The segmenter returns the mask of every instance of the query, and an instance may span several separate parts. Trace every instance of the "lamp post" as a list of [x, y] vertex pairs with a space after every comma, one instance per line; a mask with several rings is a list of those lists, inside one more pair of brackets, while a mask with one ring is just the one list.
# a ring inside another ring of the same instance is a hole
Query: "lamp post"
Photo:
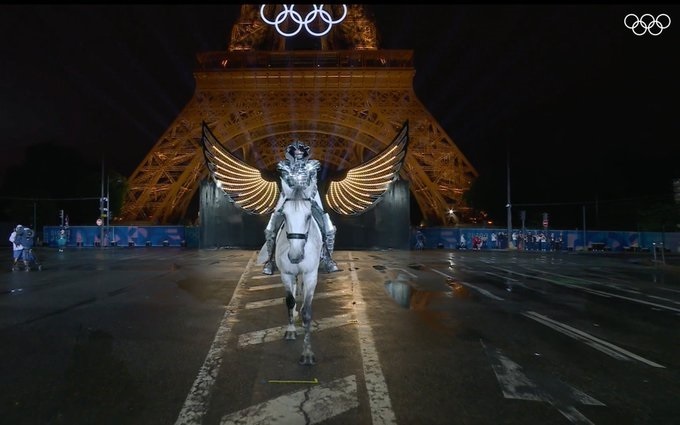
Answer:
[[508, 150], [506, 162], [507, 176], [507, 202], [506, 206], [507, 212], [507, 237], [508, 249], [515, 249], [512, 241], [512, 215], [511, 194], [510, 187], [511, 189], [510, 180], [510, 173], [509, 154], [509, 150]]
[[110, 223], [110, 214], [111, 216], [110, 207], [110, 177], [108, 173], [107, 172], [106, 179], [107, 184], [106, 189], [106, 221], [105, 219], [106, 225], [106, 230], [109, 240], [109, 245], [111, 245], [112, 238], [111, 234]]
[[584, 252], [587, 252], [587, 242], [586, 221], [586, 206], [584, 205], [582, 206], [583, 226], [583, 248]]
[[105, 192], [104, 183], [105, 173], [105, 169], [104, 160], [102, 160], [101, 188], [100, 203], [100, 216], [97, 222], [102, 222], [102, 224], [98, 224], [100, 228], [100, 247], [103, 248], [104, 244], [105, 225], [108, 233], [109, 220], [108, 207], [109, 202], [108, 201], [108, 192], [109, 188], [108, 179], [108, 175], [107, 177], [106, 194]]

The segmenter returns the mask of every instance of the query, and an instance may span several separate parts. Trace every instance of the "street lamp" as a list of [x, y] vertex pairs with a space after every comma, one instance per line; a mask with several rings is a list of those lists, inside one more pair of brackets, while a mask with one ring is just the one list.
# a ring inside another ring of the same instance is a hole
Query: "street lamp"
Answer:
[[510, 187], [511, 189], [510, 180], [510, 173], [509, 154], [509, 150], [508, 152], [506, 161], [507, 175], [507, 202], [506, 206], [507, 212], [507, 237], [508, 249], [515, 249], [512, 241], [512, 215], [511, 194]]

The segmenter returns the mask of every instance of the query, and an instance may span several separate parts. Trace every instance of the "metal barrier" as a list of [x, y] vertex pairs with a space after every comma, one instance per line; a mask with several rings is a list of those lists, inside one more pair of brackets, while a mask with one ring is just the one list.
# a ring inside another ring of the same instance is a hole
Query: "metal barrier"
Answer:
[[658, 247], [661, 253], [661, 263], [665, 265], [666, 263], [665, 264], [664, 244], [661, 242], [654, 242], [652, 252], [653, 250], [653, 261], [657, 263], [657, 257], [656, 252]]

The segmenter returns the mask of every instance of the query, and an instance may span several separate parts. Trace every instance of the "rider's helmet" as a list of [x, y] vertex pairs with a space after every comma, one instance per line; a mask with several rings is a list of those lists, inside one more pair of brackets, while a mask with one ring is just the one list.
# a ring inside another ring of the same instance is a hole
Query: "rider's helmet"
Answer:
[[309, 155], [310, 147], [306, 145], [299, 141], [295, 141], [289, 145], [286, 150], [286, 158], [291, 161], [295, 161], [304, 160], [308, 159]]
[[24, 228], [21, 224], [18, 224], [15, 229], [15, 232], [18, 233], [22, 233]]

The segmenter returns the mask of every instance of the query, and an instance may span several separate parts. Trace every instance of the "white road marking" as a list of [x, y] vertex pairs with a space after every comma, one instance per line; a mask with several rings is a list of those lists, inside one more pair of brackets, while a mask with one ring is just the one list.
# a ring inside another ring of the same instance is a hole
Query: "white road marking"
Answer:
[[661, 301], [670, 302], [668, 303], [676, 304], [680, 305], [680, 302], [670, 299], [658, 296], [650, 295], [646, 295], [650, 298], [655, 299]]
[[[466, 282], [460, 281], [455, 281], [465, 286], [475, 290], [486, 297], [500, 301], [504, 301], [505, 299], [497, 296], [488, 291], [487, 290]], [[434, 272], [450, 279], [455, 279], [451, 276], [438, 270], [430, 268], [430, 270]]]
[[403, 272], [409, 275], [413, 278], [417, 278], [417, 275], [414, 274], [404, 269], [400, 268], [396, 268], [395, 270], [398, 270]]
[[680, 290], [673, 289], [671, 288], [659, 287], [660, 290], [668, 291], [678, 293], [680, 293]]
[[644, 358], [622, 348], [608, 342], [595, 337], [587, 333], [554, 320], [533, 311], [522, 312], [524, 316], [532, 319], [574, 339], [582, 341], [588, 345], [610, 356], [619, 360], [628, 360], [633, 359], [654, 367], [661, 368], [666, 368], [664, 366]]
[[275, 284], [260, 285], [252, 286], [248, 288], [248, 291], [260, 291], [272, 289], [281, 289], [284, 285], [280, 282]]
[[[278, 298], [270, 299], [265, 300], [250, 302], [245, 305], [245, 309], [251, 309], [275, 306], [285, 305], [285, 297]], [[327, 292], [320, 292], [314, 294], [314, 300], [329, 298], [337, 296], [350, 295], [350, 293], [343, 289]], [[283, 290], [283, 285], [281, 284], [278, 286]]]
[[[241, 347], [274, 341], [283, 339], [287, 325], [284, 325], [251, 332], [239, 335], [238, 346]], [[324, 330], [338, 327], [354, 323], [350, 314], [338, 315], [317, 320], [312, 320], [312, 332], [315, 333]], [[297, 330], [298, 337], [304, 333], [304, 328], [298, 325]]]
[[634, 294], [641, 294], [641, 292], [637, 290], [633, 289], [629, 289], [618, 284], [598, 281], [567, 275], [556, 273], [550, 272], [543, 270], [526, 267], [526, 269], [532, 271], [547, 275], [551, 275], [568, 279], [574, 282], [581, 282], [589, 284], [593, 284], [607, 287], [616, 289]]
[[355, 306], [358, 323], [358, 330], [364, 375], [371, 409], [372, 424], [396, 424], [396, 417], [392, 409], [388, 389], [380, 365], [377, 352], [369, 323], [364, 300], [362, 295], [361, 282], [359, 282], [354, 263], [352, 260], [352, 253], [348, 251], [349, 263], [351, 272], [352, 286], [356, 289], [355, 293], [357, 298]]
[[235, 322], [234, 315], [241, 302], [242, 292], [241, 288], [256, 259], [256, 254], [253, 254], [250, 259], [234, 290], [232, 297], [226, 308], [225, 312], [212, 344], [201, 368], [178, 416], [175, 425], [201, 425], [204, 417], [207, 412], [210, 398], [215, 382], [218, 376], [224, 352], [233, 326]]
[[569, 402], [575, 401], [581, 404], [599, 406], [605, 406], [604, 404], [581, 391], [568, 385], [559, 383], [551, 385], [552, 393], [548, 393], [522, 372], [521, 366], [511, 360], [498, 349], [491, 350], [485, 346], [484, 342], [479, 340], [491, 362], [492, 367], [505, 398], [547, 402], [554, 406], [560, 413], [572, 423], [590, 425], [594, 424]]
[[268, 279], [276, 276], [280, 274], [277, 274], [279, 273], [271, 275], [266, 275], [262, 274], [262, 275], [253, 276], [249, 279], [253, 280], [257, 280]]
[[520, 282], [519, 280], [511, 278], [495, 273], [489, 272], [485, 272], [485, 274], [493, 276], [509, 281], [516, 282]]
[[632, 298], [612, 293], [586, 288], [581, 286], [558, 281], [556, 280], [541, 276], [531, 275], [524, 274], [513, 270], [495, 267], [499, 269], [513, 274], [545, 281], [561, 286], [567, 287], [580, 290], [600, 296], [611, 298], [617, 298], [622, 299], [636, 303], [647, 305], [663, 310], [667, 310], [680, 313], [680, 309], [646, 301], [640, 299]]
[[317, 424], [358, 406], [357, 389], [355, 376], [351, 375], [326, 384], [311, 386], [306, 389], [294, 392], [241, 410], [224, 416], [221, 421], [220, 425], [255, 424], [268, 424], [273, 423], [306, 425], [307, 424]]
[[[221, 425], [263, 423], [276, 419], [285, 418], [284, 422], [296, 424], [319, 423], [358, 405], [355, 376], [350, 376], [333, 382], [326, 386], [312, 388], [294, 393], [250, 407], [223, 417]], [[351, 253], [349, 253], [352, 285], [354, 289], [356, 320], [349, 314], [326, 318], [313, 322], [314, 331], [350, 324], [357, 324], [364, 375], [371, 410], [372, 424], [396, 424], [396, 418], [391, 403], [387, 387], [380, 365], [361, 290]], [[253, 254], [234, 291], [212, 345], [176, 421], [175, 425], [198, 425], [202, 423], [207, 412], [212, 390], [217, 379], [229, 336], [237, 320], [234, 316], [245, 292], [245, 277], [251, 269], [257, 257]], [[239, 345], [257, 344], [280, 338], [286, 326], [282, 326], [240, 335]], [[258, 286], [253, 288], [276, 287], [280, 287], [280, 284]], [[280, 299], [267, 302], [279, 303]]]

